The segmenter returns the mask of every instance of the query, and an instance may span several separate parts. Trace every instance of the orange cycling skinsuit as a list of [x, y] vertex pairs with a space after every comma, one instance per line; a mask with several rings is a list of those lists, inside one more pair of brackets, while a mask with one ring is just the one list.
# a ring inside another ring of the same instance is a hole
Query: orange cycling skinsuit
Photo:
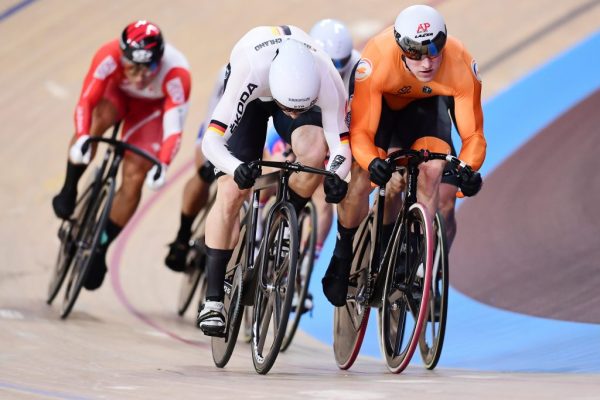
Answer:
[[408, 69], [402, 58], [402, 51], [394, 39], [393, 27], [389, 27], [369, 41], [362, 54], [362, 58], [356, 69], [354, 94], [351, 100], [351, 117], [350, 136], [353, 156], [364, 170], [368, 170], [369, 163], [381, 155], [375, 144], [375, 136], [379, 124], [383, 97], [392, 110], [401, 110], [414, 100], [435, 96], [454, 96], [456, 121], [462, 144], [459, 158], [477, 170], [481, 167], [485, 157], [486, 143], [483, 133], [483, 117], [480, 98], [481, 86], [476, 63], [459, 40], [449, 36], [443, 51], [443, 61], [434, 79], [429, 82], [420, 82]]

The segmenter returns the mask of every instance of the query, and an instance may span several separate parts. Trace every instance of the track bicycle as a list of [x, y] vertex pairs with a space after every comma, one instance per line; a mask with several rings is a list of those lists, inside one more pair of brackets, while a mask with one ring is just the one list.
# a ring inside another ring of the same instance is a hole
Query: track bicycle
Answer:
[[[234, 350], [243, 316], [245, 306], [253, 306], [251, 348], [254, 367], [257, 373], [266, 374], [272, 367], [279, 353], [285, 335], [293, 298], [295, 294], [296, 272], [299, 256], [299, 234], [298, 221], [295, 209], [288, 200], [289, 178], [293, 172], [304, 172], [325, 175], [333, 175], [330, 171], [314, 168], [291, 162], [255, 161], [250, 164], [280, 169], [279, 171], [260, 176], [253, 187], [251, 205], [244, 218], [240, 228], [240, 237], [227, 266], [224, 285], [225, 293], [226, 327], [223, 337], [213, 337], [211, 341], [213, 360], [217, 367], [224, 367], [228, 362]], [[268, 211], [263, 236], [258, 247], [256, 245], [256, 229], [259, 210], [259, 191], [276, 185], [276, 200]], [[255, 248], [259, 248], [258, 255], [254, 257]]]
[[92, 143], [102, 142], [108, 145], [102, 161], [94, 172], [92, 180], [78, 197], [72, 218], [63, 220], [59, 228], [58, 235], [60, 242], [59, 250], [49, 285], [46, 300], [47, 304], [51, 304], [66, 280], [66, 284], [60, 317], [64, 319], [69, 315], [76, 301], [90, 269], [91, 261], [99, 246], [101, 236], [107, 222], [114, 198], [115, 193], [117, 173], [126, 151], [131, 151], [158, 166], [156, 177], [160, 176], [161, 170], [161, 163], [151, 155], [140, 149], [127, 143], [116, 139], [120, 124], [116, 124], [110, 138], [96, 137], [91, 137], [83, 144], [82, 151], [85, 152]]
[[[346, 305], [335, 309], [334, 318], [334, 352], [338, 368], [349, 369], [358, 355], [365, 333], [371, 306], [379, 310], [380, 346], [390, 372], [399, 373], [406, 368], [419, 344], [424, 361], [433, 368], [439, 359], [445, 328], [448, 283], [447, 262], [433, 274], [435, 243], [444, 245], [438, 232], [443, 232], [442, 219], [436, 217], [436, 225], [424, 206], [417, 201], [417, 180], [421, 163], [436, 159], [445, 160], [460, 174], [472, 174], [471, 168], [454, 156], [422, 150], [403, 149], [389, 155], [387, 161], [394, 164], [396, 171], [406, 173], [406, 185], [403, 197], [403, 203], [396, 219], [390, 240], [386, 244], [381, 241], [381, 229], [385, 204], [385, 187], [379, 187], [376, 201], [366, 218], [360, 224], [353, 243], [353, 256]], [[433, 335], [422, 334], [424, 325], [433, 326]], [[407, 166], [398, 166], [399, 161]]]

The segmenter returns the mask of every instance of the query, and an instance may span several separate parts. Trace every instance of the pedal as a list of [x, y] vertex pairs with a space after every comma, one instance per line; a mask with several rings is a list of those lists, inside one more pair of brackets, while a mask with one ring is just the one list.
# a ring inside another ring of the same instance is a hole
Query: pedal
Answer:
[[198, 328], [205, 334], [203, 335], [214, 337], [224, 338], [228, 335], [226, 335], [227, 332], [218, 327], [207, 327], [203, 328], [198, 326]]

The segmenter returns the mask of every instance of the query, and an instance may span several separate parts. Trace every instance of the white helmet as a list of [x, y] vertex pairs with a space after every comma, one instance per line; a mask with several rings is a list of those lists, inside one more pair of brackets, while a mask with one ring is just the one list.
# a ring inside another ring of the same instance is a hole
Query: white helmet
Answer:
[[394, 33], [396, 41], [407, 58], [419, 60], [424, 56], [435, 57], [440, 54], [446, 42], [447, 36], [446, 26], [442, 15], [432, 7], [424, 5], [414, 5], [403, 10], [398, 16], [394, 25]]
[[269, 73], [269, 84], [272, 96], [276, 103], [285, 111], [303, 112], [308, 110], [316, 103], [320, 88], [320, 77], [315, 59], [313, 55], [306, 45], [293, 39], [290, 39], [281, 44], [273, 61], [272, 61]]
[[329, 55], [338, 70], [342, 70], [351, 58], [353, 47], [352, 38], [349, 31], [343, 23], [337, 20], [331, 19], [323, 19], [315, 24], [310, 31], [310, 35], [314, 38], [316, 43]]

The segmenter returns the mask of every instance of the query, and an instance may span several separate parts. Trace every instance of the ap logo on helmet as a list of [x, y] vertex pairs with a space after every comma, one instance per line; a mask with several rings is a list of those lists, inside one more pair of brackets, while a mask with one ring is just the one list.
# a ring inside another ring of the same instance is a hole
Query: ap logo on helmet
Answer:
[[152, 53], [151, 51], [143, 49], [137, 49], [132, 51], [132, 58], [133, 62], [138, 63], [148, 63], [151, 61]]

